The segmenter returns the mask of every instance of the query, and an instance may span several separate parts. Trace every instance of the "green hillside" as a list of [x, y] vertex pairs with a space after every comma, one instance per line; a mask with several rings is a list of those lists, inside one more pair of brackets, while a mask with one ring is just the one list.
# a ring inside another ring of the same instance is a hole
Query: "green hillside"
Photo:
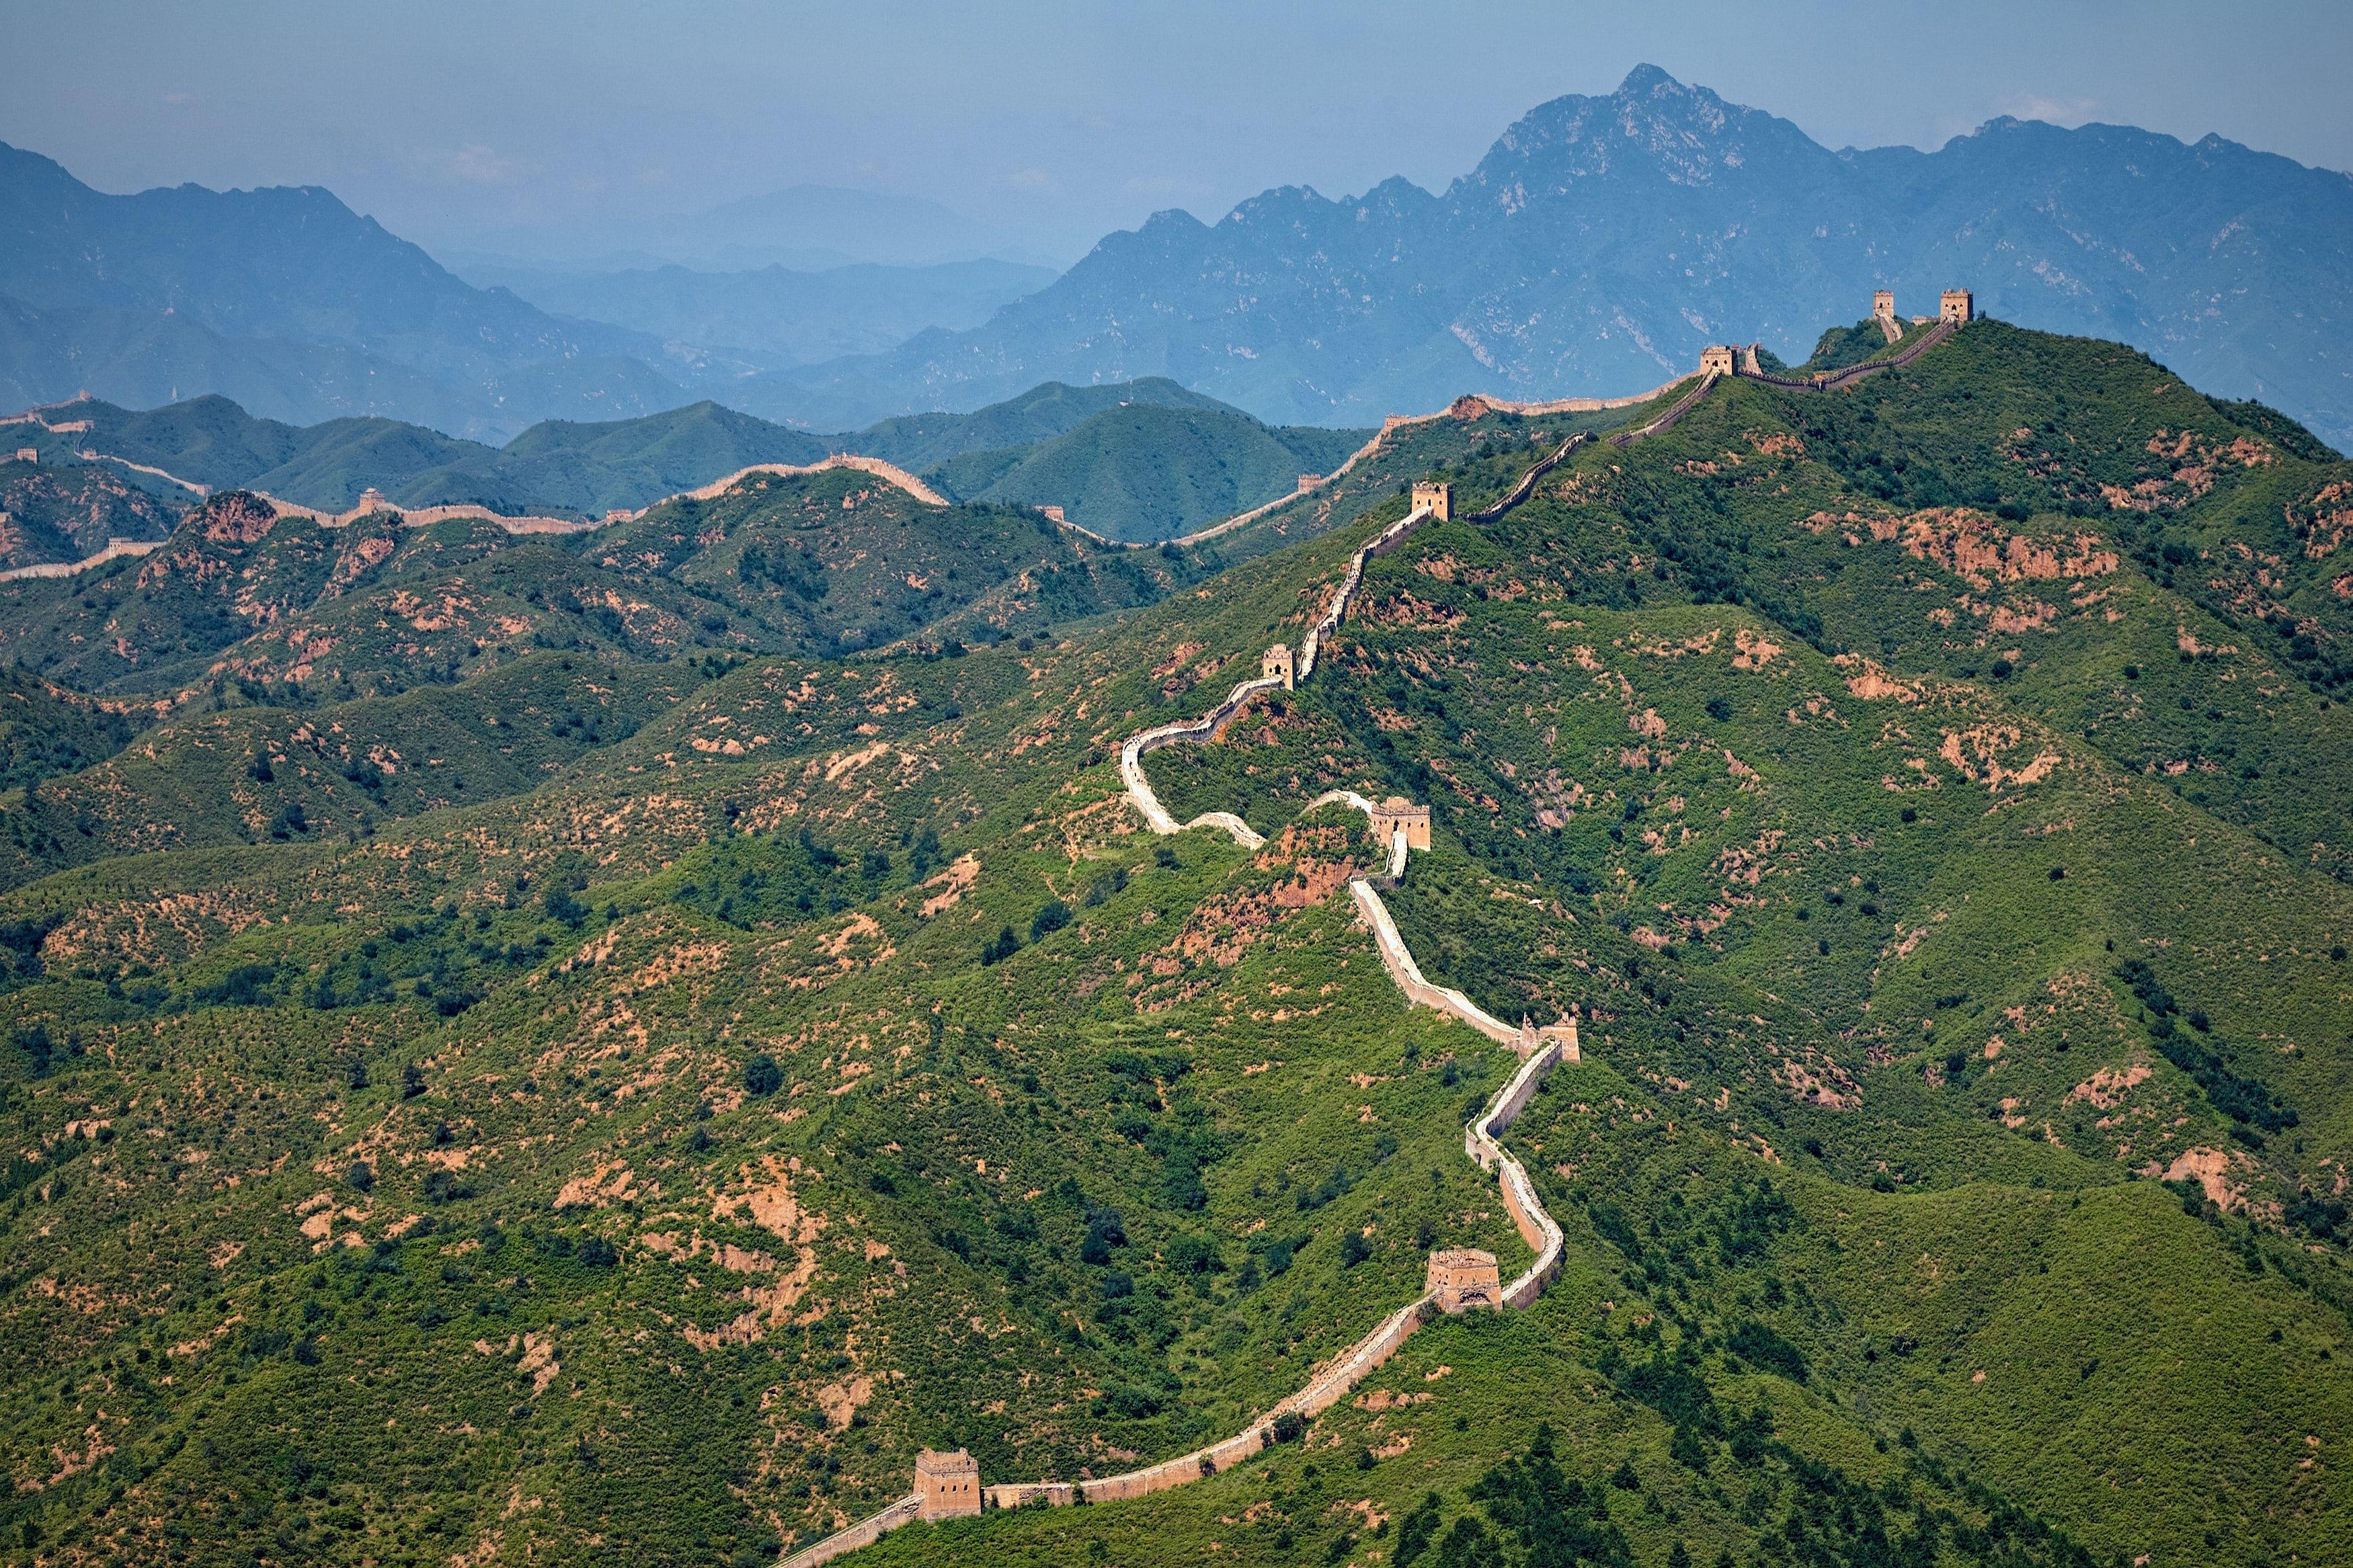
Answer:
[[[1345, 885], [1382, 858], [1357, 816], [1307, 805], [1337, 786], [1428, 803], [1434, 833], [1388, 903], [1422, 968], [1504, 1018], [1578, 1014], [1584, 1061], [1554, 1068], [1506, 1139], [1567, 1237], [1562, 1273], [1529, 1308], [1430, 1321], [1349, 1398], [1217, 1476], [1143, 1499], [910, 1526], [846, 1561], [865, 1564], [1898, 1565], [2290, 1564], [2353, 1557], [2353, 1278], [2341, 1172], [2353, 1151], [2353, 977], [2338, 538], [2353, 468], [2269, 410], [2212, 402], [2129, 350], [1976, 322], [1911, 365], [1829, 395], [1723, 381], [1666, 434], [1580, 447], [1500, 518], [1469, 521], [1576, 427], [1471, 405], [1391, 434], [1345, 480], [1198, 549], [1102, 550], [1013, 506], [923, 507], [859, 472], [772, 478], [575, 539], [261, 522], [239, 497], [217, 496], [147, 563], [0, 599], [0, 655], [31, 666], [11, 743], [53, 775], [0, 795], [0, 1126], [10, 1133], [0, 1192], [0, 1547], [45, 1562], [770, 1562], [905, 1494], [918, 1448], [967, 1447], [988, 1481], [1112, 1475], [1233, 1433], [1418, 1292], [1433, 1247], [1529, 1258], [1461, 1128], [1518, 1063], [1461, 1023], [1401, 1003]], [[1309, 681], [1145, 765], [1171, 812], [1240, 812], [1267, 840], [1145, 833], [1116, 771], [1124, 737], [1208, 707], [1318, 616], [1356, 551], [1441, 475], [1456, 511], [1377, 559]]]
[[298, 515], [279, 518], [246, 492], [222, 492], [194, 510], [159, 552], [72, 577], [0, 583], [0, 658], [91, 690], [173, 692], [178, 703], [200, 688], [237, 687], [247, 698], [280, 701], [398, 691], [423, 683], [454, 681], [538, 649], [607, 650], [639, 658], [797, 651], [837, 655], [924, 637], [931, 647], [999, 640], [1153, 598], [1203, 572], [1205, 557], [1161, 557], [1101, 548], [1029, 511], [986, 504], [935, 508], [854, 469], [802, 476], [757, 475], [715, 500], [671, 501], [625, 525], [571, 536], [512, 535], [487, 520], [460, 518], [412, 528], [384, 513], [333, 528]]
[[[1261, 429], [1238, 412], [1163, 378], [1082, 388], [1052, 384], [969, 414], [913, 415], [849, 434], [818, 435], [759, 419], [706, 401], [668, 412], [603, 423], [544, 421], [499, 448], [386, 418], [349, 418], [302, 428], [252, 417], [226, 397], [207, 396], [139, 413], [89, 399], [50, 413], [91, 426], [67, 436], [36, 435], [47, 460], [72, 462], [82, 447], [217, 489], [248, 488], [329, 511], [347, 511], [371, 488], [405, 508], [472, 503], [509, 515], [534, 513], [595, 518], [613, 510], [637, 510], [759, 463], [808, 465], [837, 450], [880, 457], [915, 472], [935, 468], [968, 452], [1037, 448], [1103, 413], [1134, 404], [1184, 408], [1231, 420], [1236, 431]], [[1188, 454], [1205, 471], [1176, 479], [1178, 488], [1215, 492], [1230, 479], [1213, 471], [1219, 461], [1237, 462], [1253, 485], [1295, 460], [1223, 433], [1207, 448]], [[1130, 444], [1123, 454], [1140, 469], [1126, 484], [1149, 500], [1168, 489], [1170, 456]], [[1303, 430], [1273, 434], [1303, 454], [1354, 447], [1331, 432]], [[1104, 486], [1099, 458], [1074, 473], [1079, 488]]]
[[951, 493], [974, 499], [1063, 506], [1068, 520], [1113, 539], [1144, 543], [1181, 534], [1293, 492], [1301, 472], [1323, 473], [1340, 466], [1372, 433], [1308, 427], [1271, 428], [1235, 410], [1136, 404], [1099, 412], [1065, 434], [1026, 449], [969, 452], [933, 470]]
[[[88, 422], [89, 430], [44, 438], [58, 443], [58, 457], [87, 447], [164, 470], [183, 479], [212, 489], [232, 489], [295, 458], [309, 442], [305, 429], [280, 421], [254, 417], [227, 396], [205, 395], [146, 410], [129, 410], [100, 399], [84, 399], [44, 413], [47, 419], [67, 423]], [[365, 427], [392, 421], [353, 420], [334, 423]]]
[[107, 702], [33, 677], [18, 668], [0, 668], [0, 790], [19, 789], [57, 774], [76, 773], [113, 754], [142, 727], [142, 721], [123, 704]]
[[0, 569], [81, 560], [104, 549], [112, 538], [146, 540], [164, 538], [185, 507], [185, 491], [178, 499], [152, 492], [128, 481], [111, 468], [79, 463], [60, 467], [11, 460], [0, 463]]
[[1162, 376], [1127, 382], [1080, 386], [1050, 381], [1016, 396], [965, 414], [930, 413], [886, 419], [859, 433], [854, 449], [889, 460], [913, 472], [935, 470], [964, 453], [1035, 447], [1067, 433], [1104, 412], [1134, 405], [1210, 411], [1231, 411], [1229, 406]]

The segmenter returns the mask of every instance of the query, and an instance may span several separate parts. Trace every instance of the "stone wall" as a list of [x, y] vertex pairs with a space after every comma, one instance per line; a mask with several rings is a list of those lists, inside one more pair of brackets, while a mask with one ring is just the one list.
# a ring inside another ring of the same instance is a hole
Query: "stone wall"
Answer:
[[0, 570], [0, 581], [64, 577], [73, 575], [122, 557], [144, 555], [159, 548], [165, 542], [111, 539], [101, 551], [72, 563], [43, 563]]
[[1558, 1273], [1565, 1237], [1543, 1205], [1522, 1164], [1501, 1145], [1498, 1136], [1518, 1118], [1546, 1072], [1560, 1059], [1580, 1060], [1572, 1024], [1565, 1042], [1551, 1037], [1522, 1066], [1479, 1118], [1466, 1127], [1465, 1151], [1482, 1168], [1496, 1173], [1504, 1204], [1523, 1238], [1535, 1255], [1531, 1266], [1503, 1289], [1504, 1300], [1508, 1307], [1522, 1308], [1534, 1300]]
[[1499, 412], [1524, 416], [1540, 416], [1556, 414], [1600, 412], [1638, 405], [1650, 402], [1672, 388], [1681, 377], [1641, 393], [1611, 398], [1578, 397], [1544, 401], [1516, 402], [1501, 399], [1489, 395], [1473, 395], [1477, 401]]
[[984, 1489], [985, 1504], [991, 1509], [1009, 1510], [1034, 1505], [1052, 1507], [1066, 1506], [1075, 1501], [1076, 1489], [1072, 1483], [1053, 1481], [999, 1483]]
[[921, 1499], [911, 1494], [850, 1526], [785, 1558], [780, 1568], [812, 1568], [878, 1541], [885, 1532], [915, 1521], [920, 1515]]
[[[257, 491], [279, 517], [302, 517], [322, 527], [343, 528], [375, 511], [391, 511], [406, 527], [421, 527], [455, 518], [491, 521], [512, 535], [559, 535], [589, 531], [644, 516], [644, 510], [610, 510], [600, 522], [541, 516], [508, 516], [471, 503], [403, 510], [370, 489], [358, 507], [335, 514]], [[803, 475], [840, 468], [856, 468], [889, 481], [924, 504], [943, 507], [951, 504], [918, 479], [882, 460], [852, 454], [837, 454], [812, 465], [752, 465], [712, 483], [651, 503], [656, 506], [680, 499], [711, 500], [755, 474]], [[75, 563], [50, 563], [0, 572], [0, 581], [26, 576], [66, 576], [91, 568], [127, 553], [137, 553], [155, 546], [140, 541], [141, 549], [127, 548], [132, 542], [114, 542], [108, 549]], [[88, 462], [105, 462], [153, 476], [204, 496], [209, 489], [153, 467], [85, 449], [78, 455]]]
[[1143, 757], [1166, 745], [1181, 742], [1204, 743], [1214, 741], [1259, 693], [1286, 686], [1282, 678], [1263, 676], [1238, 683], [1218, 707], [1200, 718], [1161, 726], [1133, 735], [1123, 745], [1120, 763], [1121, 776], [1131, 798], [1154, 833], [1165, 836], [1197, 826], [1211, 826], [1226, 831], [1246, 847], [1258, 847], [1265, 840], [1237, 816], [1227, 812], [1210, 812], [1179, 826], [1161, 805], [1143, 768]]
[[853, 468], [886, 480], [923, 504], [943, 507], [952, 504], [923, 481], [886, 460], [857, 454], [836, 453], [810, 465], [754, 464], [711, 483], [667, 500], [713, 500], [750, 477], [761, 474], [789, 476], [807, 475], [839, 468]]
[[[147, 474], [188, 490], [201, 498], [211, 494], [209, 487], [180, 478], [160, 468], [133, 462], [121, 458], [109, 457], [89, 449], [82, 449], [76, 454], [85, 461], [105, 461], [131, 470]], [[90, 427], [88, 421], [47, 427], [54, 431], [86, 431]]]
[[[1369, 877], [1350, 881], [1351, 897], [1373, 934], [1386, 970], [1409, 1003], [1447, 1012], [1523, 1057], [1513, 1076], [1465, 1131], [1465, 1152], [1482, 1169], [1495, 1173], [1504, 1206], [1535, 1258], [1501, 1292], [1504, 1307], [1522, 1310], [1536, 1300], [1560, 1271], [1566, 1241], [1523, 1166], [1499, 1142], [1555, 1064], [1582, 1060], [1575, 1023], [1515, 1029], [1487, 1014], [1459, 991], [1432, 984], [1423, 976]], [[1437, 1291], [1430, 1290], [1393, 1313], [1247, 1429], [1215, 1445], [1131, 1472], [1079, 1482], [1016, 1482], [984, 1488], [981, 1496], [990, 1508], [1115, 1500], [1161, 1491], [1216, 1474], [1267, 1448], [1273, 1417], [1289, 1413], [1309, 1419], [1339, 1401], [1388, 1360], [1438, 1303]], [[1141, 766], [1145, 756], [1168, 743], [1210, 742], [1261, 692], [1283, 684], [1278, 675], [1240, 682], [1209, 715], [1141, 731], [1123, 743], [1120, 765], [1123, 783], [1151, 831], [1166, 836], [1181, 830], [1154, 794]], [[1353, 601], [1367, 561], [1402, 542], [1431, 512], [1418, 507], [1356, 552], [1325, 612], [1302, 643], [1295, 676], [1303, 681], [1312, 673], [1321, 639], [1337, 629]], [[912, 1497], [786, 1560], [784, 1568], [813, 1568], [914, 1517], [922, 1500]], [[1586, 438], [1579, 434], [1529, 470], [1504, 500], [1469, 521], [1488, 521], [1531, 494], [1536, 481]], [[1649, 426], [1610, 437], [1616, 447], [1672, 426], [1718, 379], [1708, 374]], [[1185, 826], [1216, 826], [1250, 847], [1264, 840], [1232, 813], [1212, 812]], [[1335, 789], [1314, 798], [1306, 810], [1337, 803], [1363, 812], [1378, 826], [1382, 808], [1355, 792]], [[1394, 888], [1406, 868], [1407, 833], [1393, 826], [1386, 885]], [[1905, 363], [1950, 333], [1949, 321], [1905, 353], [1869, 368]]]
[[[1799, 390], [1825, 391], [1837, 389], [1883, 371], [1908, 364], [1951, 335], [1956, 324], [1947, 321], [1936, 322], [1915, 345], [1883, 360], [1873, 360], [1802, 378], [1787, 377], [1754, 371], [1742, 371], [1743, 376], [1776, 386]], [[1889, 342], [1901, 337], [1900, 331]]]
[[1670, 429], [1698, 403], [1718, 377], [1713, 374], [1701, 375], [1696, 384], [1664, 413], [1648, 424], [1634, 430], [1620, 432], [1609, 437], [1609, 445], [1621, 448], [1630, 446], [1635, 441]]
[[1435, 985], [1425, 978], [1400, 936], [1384, 901], [1364, 878], [1350, 881], [1351, 895], [1371, 931], [1388, 973], [1409, 1004], [1428, 1007], [1457, 1017], [1496, 1043], [1512, 1048], [1519, 1043], [1520, 1031], [1488, 1014], [1459, 990]]
[[[987, 1508], [1113, 1501], [1148, 1495], [1198, 1480], [1245, 1461], [1271, 1446], [1272, 1420], [1288, 1413], [1308, 1420], [1340, 1401], [1388, 1360], [1437, 1305], [1437, 1292], [1427, 1289], [1322, 1367], [1259, 1421], [1214, 1445], [1133, 1471], [1071, 1483], [1045, 1481], [1001, 1483], [979, 1489]], [[1385, 966], [1409, 1002], [1447, 1012], [1526, 1057], [1497, 1102], [1515, 1114], [1538, 1077], [1559, 1059], [1577, 1059], [1574, 1026], [1543, 1032], [1514, 1028], [1486, 1014], [1460, 991], [1431, 985], [1422, 975], [1368, 877], [1351, 880], [1350, 893], [1371, 928]], [[1260, 693], [1286, 685], [1280, 672], [1240, 682], [1208, 714], [1140, 731], [1124, 742], [1119, 762], [1123, 784], [1151, 832], [1166, 836], [1182, 830], [1157, 798], [1144, 771], [1143, 759], [1164, 745], [1212, 742]], [[1534, 1265], [1501, 1291], [1505, 1305], [1525, 1307], [1558, 1270], [1561, 1237], [1516, 1162], [1489, 1137], [1482, 1167], [1498, 1171], [1505, 1205], [1536, 1258]], [[1426, 504], [1392, 523], [1352, 555], [1347, 571], [1295, 660], [1298, 680], [1312, 673], [1317, 643], [1344, 621], [1369, 560], [1397, 546], [1435, 512]], [[1412, 828], [1393, 805], [1379, 805], [1352, 791], [1334, 790], [1316, 797], [1306, 809], [1341, 803], [1389, 830], [1386, 885], [1394, 887], [1405, 871]], [[923, 1500], [915, 1496], [786, 1560], [786, 1568], [809, 1568], [863, 1544], [917, 1514]], [[1579, 434], [1532, 468], [1507, 498], [1473, 519], [1487, 521], [1532, 492], [1535, 483], [1586, 438]], [[1264, 841], [1234, 814], [1212, 811], [1182, 826], [1216, 826], [1249, 847]], [[1472, 1129], [1509, 1125], [1493, 1106]], [[1271, 650], [1261, 669], [1275, 670]]]

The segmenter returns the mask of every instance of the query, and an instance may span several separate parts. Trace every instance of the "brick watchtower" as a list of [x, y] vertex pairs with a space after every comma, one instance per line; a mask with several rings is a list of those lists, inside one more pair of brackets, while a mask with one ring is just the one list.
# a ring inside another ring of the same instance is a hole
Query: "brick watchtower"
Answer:
[[915, 1494], [921, 1500], [919, 1517], [925, 1521], [980, 1513], [983, 1504], [976, 1460], [961, 1447], [949, 1454], [925, 1449], [920, 1451], [915, 1463]]
[[1966, 324], [1974, 319], [1973, 295], [1970, 290], [1964, 289], [1949, 289], [1942, 291], [1939, 300], [1939, 321], [1960, 324]]
[[1393, 833], [1402, 828], [1409, 848], [1426, 851], [1430, 847], [1431, 814], [1429, 805], [1413, 804], [1393, 795], [1373, 808], [1369, 823], [1375, 836], [1386, 849]]
[[1295, 654], [1290, 646], [1279, 643], [1271, 647], [1261, 655], [1261, 679], [1279, 678], [1284, 690], [1295, 689]]
[[1872, 314], [1875, 319], [1892, 321], [1895, 319], [1894, 297], [1892, 290], [1881, 289], [1873, 293]]
[[1501, 1307], [1502, 1296], [1498, 1263], [1493, 1254], [1473, 1248], [1448, 1248], [1433, 1251], [1427, 1261], [1426, 1289], [1434, 1294], [1439, 1309], [1452, 1315], [1472, 1307]]
[[1428, 507], [1433, 519], [1442, 521], [1451, 520], [1451, 486], [1443, 482], [1427, 481], [1414, 483], [1411, 492], [1411, 503], [1414, 510]]
[[1712, 345], [1704, 347], [1700, 361], [1700, 373], [1705, 375], [1731, 375], [1735, 374], [1736, 351], [1733, 345]]

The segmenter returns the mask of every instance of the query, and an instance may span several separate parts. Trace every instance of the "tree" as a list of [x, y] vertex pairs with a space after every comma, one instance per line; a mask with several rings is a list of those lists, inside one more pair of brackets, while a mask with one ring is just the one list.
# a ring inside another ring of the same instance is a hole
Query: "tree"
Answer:
[[543, 905], [546, 915], [570, 928], [577, 928], [587, 917], [589, 910], [575, 900], [568, 889], [557, 883], [545, 889], [543, 897]]
[[744, 1079], [746, 1091], [755, 1097], [765, 1097], [775, 1092], [781, 1087], [782, 1074], [780, 1067], [772, 1057], [762, 1052], [745, 1064]]

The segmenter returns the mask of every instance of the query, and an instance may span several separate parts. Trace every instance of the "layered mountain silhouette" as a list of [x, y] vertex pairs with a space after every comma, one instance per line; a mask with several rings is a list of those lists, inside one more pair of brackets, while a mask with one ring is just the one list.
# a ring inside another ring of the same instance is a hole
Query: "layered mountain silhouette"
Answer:
[[1984, 311], [2046, 330], [2124, 339], [2215, 391], [2276, 403], [2340, 444], [2353, 433], [2346, 254], [2353, 250], [2353, 181], [2211, 136], [2193, 144], [2133, 128], [1997, 120], [1931, 153], [1906, 148], [1830, 151], [1791, 123], [1644, 66], [1608, 97], [1564, 96], [1531, 110], [1440, 195], [1393, 178], [1359, 197], [1329, 200], [1303, 186], [1266, 191], [1210, 226], [1176, 210], [1107, 238], [1059, 281], [970, 331], [921, 335], [891, 353], [761, 380], [737, 395], [766, 412], [895, 395], [911, 406], [970, 406], [1041, 380], [1166, 374], [1278, 423], [1360, 423], [1476, 388], [1524, 397], [1636, 391], [1693, 364], [1705, 342], [1757, 341], [1801, 359], [1821, 321], [1861, 315], [1872, 288], [1893, 287], [1901, 312], [1933, 311], [1937, 289], [1966, 283]]
[[1825, 149], [1793, 124], [1642, 66], [1610, 96], [1556, 98], [1511, 125], [1475, 168], [1436, 195], [1398, 178], [1338, 201], [1301, 186], [1267, 191], [1210, 225], [1175, 210], [1108, 237], [1065, 276], [966, 331], [927, 330], [881, 352], [795, 365], [546, 312], [501, 289], [476, 289], [318, 188], [101, 195], [39, 155], [0, 147], [0, 403], [20, 405], [90, 392], [142, 406], [217, 391], [257, 414], [298, 423], [373, 413], [501, 441], [540, 418], [614, 420], [707, 398], [771, 419], [833, 430], [927, 409], [971, 410], [1050, 380], [1082, 384], [1165, 375], [1276, 424], [1358, 425], [1476, 389], [1524, 398], [1640, 390], [1691, 365], [1707, 341], [1755, 341], [1799, 360], [1823, 321], [1858, 317], [1872, 288], [1893, 287], [1903, 312], [1930, 310], [1939, 287], [1967, 283], [1983, 311], [2042, 329], [2123, 339], [2218, 394], [2263, 398], [2340, 444], [2353, 437], [2346, 254], [2353, 248], [2353, 181], [2211, 136], [2192, 144], [2133, 128], [1997, 120], [1936, 151]]

